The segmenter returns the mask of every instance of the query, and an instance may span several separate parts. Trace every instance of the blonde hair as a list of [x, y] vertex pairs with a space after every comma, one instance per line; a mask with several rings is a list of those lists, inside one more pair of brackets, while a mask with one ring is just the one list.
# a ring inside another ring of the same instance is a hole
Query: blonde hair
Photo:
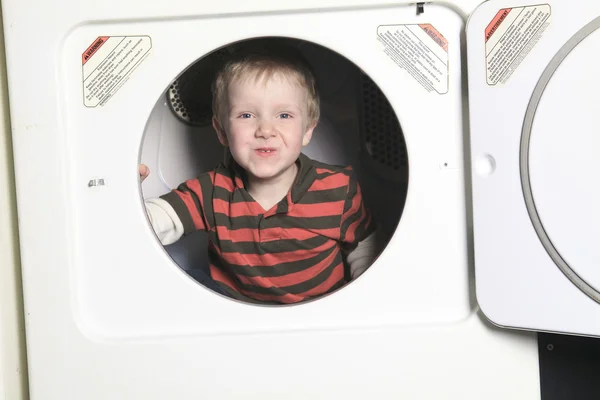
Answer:
[[239, 49], [233, 57], [220, 69], [215, 78], [212, 89], [213, 95], [212, 103], [213, 115], [222, 127], [223, 107], [226, 103], [229, 85], [236, 80], [252, 78], [258, 80], [271, 78], [277, 75], [293, 79], [301, 88], [305, 89], [307, 98], [308, 125], [314, 125], [318, 122], [320, 115], [320, 101], [317, 89], [315, 76], [306, 60], [296, 51], [289, 46], [285, 46], [273, 44], [255, 44]]

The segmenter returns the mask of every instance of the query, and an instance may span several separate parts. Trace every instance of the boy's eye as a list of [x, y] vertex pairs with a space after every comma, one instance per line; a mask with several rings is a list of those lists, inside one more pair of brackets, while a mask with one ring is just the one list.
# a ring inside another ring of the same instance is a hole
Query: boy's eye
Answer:
[[291, 118], [291, 115], [287, 113], [282, 113], [281, 115], [280, 113], [280, 118], [284, 119], [288, 119]]
[[240, 115], [240, 119], [241, 118], [245, 119], [253, 117], [250, 115], [252, 114], [246, 113], [244, 113]]

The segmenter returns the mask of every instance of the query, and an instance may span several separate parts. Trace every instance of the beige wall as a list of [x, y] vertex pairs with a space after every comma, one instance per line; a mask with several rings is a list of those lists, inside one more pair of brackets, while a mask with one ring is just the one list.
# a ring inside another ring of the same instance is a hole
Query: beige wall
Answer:
[[25, 357], [25, 347], [22, 305], [22, 296], [19, 257], [16, 208], [10, 122], [8, 112], [8, 107], [3, 30], [0, 29], [0, 179], [0, 400], [24, 400], [28, 399], [27, 386], [27, 367]]

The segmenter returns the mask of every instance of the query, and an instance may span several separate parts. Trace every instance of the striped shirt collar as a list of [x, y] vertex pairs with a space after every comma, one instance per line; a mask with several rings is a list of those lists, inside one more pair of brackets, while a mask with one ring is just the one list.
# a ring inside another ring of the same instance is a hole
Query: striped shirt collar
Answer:
[[[282, 201], [286, 199], [293, 204], [298, 202], [302, 196], [306, 193], [315, 180], [316, 176], [316, 171], [313, 160], [301, 152], [296, 162], [298, 167], [298, 171], [290, 192]], [[247, 181], [247, 173], [234, 159], [230, 152], [227, 150], [225, 160], [225, 166], [232, 170], [236, 189], [246, 191]], [[287, 206], [285, 211], [281, 207], [278, 207], [278, 213], [280, 212], [287, 212]]]

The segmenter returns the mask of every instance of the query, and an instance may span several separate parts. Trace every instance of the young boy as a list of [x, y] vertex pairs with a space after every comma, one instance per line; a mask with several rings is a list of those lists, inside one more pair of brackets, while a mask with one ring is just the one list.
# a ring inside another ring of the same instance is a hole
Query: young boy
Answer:
[[[156, 199], [147, 200], [145, 204], [150, 221], [162, 244], [169, 244], [196, 230], [208, 231], [209, 238], [210, 275], [224, 294], [237, 299], [261, 303], [289, 304], [304, 301], [333, 291], [363, 273], [370, 265], [377, 253], [373, 221], [363, 202], [360, 187], [348, 168], [327, 165], [310, 159], [300, 151], [308, 144], [319, 118], [319, 99], [314, 75], [301, 57], [290, 49], [278, 48], [246, 53], [229, 61], [217, 75], [213, 90], [213, 126], [221, 143], [229, 149], [229, 158], [214, 170], [187, 181], [171, 192]], [[143, 181], [149, 172], [146, 166], [140, 165], [140, 174]]]

